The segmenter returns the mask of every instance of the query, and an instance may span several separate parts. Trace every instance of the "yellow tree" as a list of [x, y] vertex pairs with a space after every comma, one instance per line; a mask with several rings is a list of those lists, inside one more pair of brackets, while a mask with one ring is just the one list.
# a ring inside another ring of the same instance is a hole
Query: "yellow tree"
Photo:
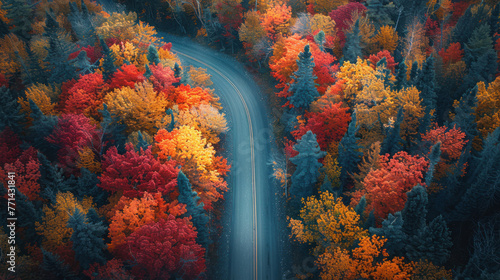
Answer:
[[477, 85], [477, 106], [475, 110], [475, 115], [478, 128], [483, 138], [486, 138], [489, 133], [493, 132], [496, 128], [500, 126], [500, 77], [498, 77], [486, 87], [485, 82], [479, 82]]
[[407, 279], [409, 280], [412, 274], [412, 265], [404, 263], [403, 258], [397, 257], [388, 260], [389, 256], [385, 249], [381, 249], [387, 240], [374, 235], [373, 236], [361, 238], [358, 247], [352, 250], [343, 249], [338, 247], [331, 247], [323, 254], [319, 258], [317, 262], [321, 271], [319, 276], [324, 280], [333, 280], [338, 279], [353, 280], [358, 279], [391, 280], [395, 279], [402, 280]]
[[203, 137], [200, 131], [190, 126], [186, 126], [184, 125], [169, 132], [164, 129], [159, 130], [155, 138], [157, 145], [159, 158], [167, 160], [169, 157], [181, 163], [183, 167], [183, 171], [187, 174], [187, 170], [197, 170], [203, 172], [207, 170], [212, 164], [213, 157], [215, 154], [215, 150], [211, 144]]
[[247, 48], [253, 47], [256, 44], [266, 35], [266, 32], [260, 23], [260, 12], [251, 10], [245, 13], [244, 17], [245, 19], [244, 23], [240, 26], [239, 33], [239, 37], [241, 41], [245, 44]]
[[210, 78], [211, 78], [211, 75], [207, 73], [207, 70], [203, 68], [190, 66], [190, 68], [188, 72], [190, 77], [193, 82], [193, 86], [196, 87], [201, 87], [205, 88], [210, 86], [214, 84], [213, 83]]
[[72, 193], [67, 192], [65, 193], [57, 193], [56, 197], [56, 201], [52, 206], [44, 205], [43, 208], [44, 216], [41, 222], [35, 222], [37, 233], [42, 236], [42, 245], [44, 249], [52, 252], [56, 252], [60, 246], [65, 245], [69, 240], [73, 231], [72, 229], [67, 227], [67, 223], [69, 218], [74, 212], [77, 209], [86, 214], [92, 206], [92, 198], [85, 198], [81, 201], [77, 200]]
[[115, 58], [114, 64], [119, 67], [127, 61], [133, 64], [141, 71], [146, 67], [143, 65], [148, 64], [146, 52], [139, 49], [133, 44], [130, 42], [126, 42], [124, 43], [122, 42], [118, 44], [113, 44], [110, 48]]
[[337, 74], [338, 80], [343, 80], [342, 91], [344, 95], [344, 99], [349, 106], [349, 107], [353, 108], [355, 104], [355, 100], [357, 93], [363, 89], [363, 85], [361, 81], [363, 80], [377, 79], [375, 70], [367, 64], [367, 61], [360, 58], [359, 57], [355, 65], [346, 60]]
[[210, 209], [212, 203], [223, 197], [222, 193], [227, 191], [227, 184], [222, 178], [227, 172], [229, 167], [224, 160], [220, 157], [215, 156], [215, 148], [203, 137], [201, 132], [193, 127], [184, 125], [174, 129], [173, 131], [169, 132], [164, 129], [159, 130], [155, 138], [156, 145], [155, 149], [160, 159], [165, 160], [169, 158], [173, 159], [182, 164], [182, 170], [187, 176], [195, 191], [197, 191], [206, 209]]
[[101, 163], [96, 159], [96, 155], [92, 148], [85, 146], [84, 148], [78, 151], [78, 158], [76, 164], [78, 168], [85, 168], [91, 172], [94, 173], [100, 173], [101, 171]]
[[395, 31], [394, 27], [385, 25], [387, 26], [382, 26], [378, 32], [373, 39], [375, 44], [377, 45], [379, 50], [388, 50], [392, 54], [396, 48], [397, 47], [399, 38], [396, 31]]
[[145, 131], [151, 135], [155, 134], [158, 128], [164, 124], [166, 113], [165, 113], [168, 103], [164, 97], [156, 93], [150, 83], [146, 82], [144, 83], [136, 84], [134, 89], [127, 87], [118, 88], [106, 95], [103, 102], [108, 105], [108, 109], [111, 114], [115, 114], [120, 116], [122, 121], [127, 125], [127, 133], [130, 133], [134, 131]]
[[19, 97], [18, 102], [21, 106], [21, 110], [26, 116], [29, 126], [33, 120], [30, 116], [31, 110], [29, 103], [30, 98], [34, 102], [45, 115], [57, 115], [58, 113], [56, 110], [56, 104], [51, 101], [56, 100], [60, 92], [59, 88], [55, 86], [48, 86], [44, 84], [39, 84], [37, 83], [27, 88], [25, 92], [26, 98]]
[[[357, 101], [355, 107], [357, 114], [357, 123], [361, 126], [371, 129], [378, 121], [378, 117], [384, 107], [387, 107], [387, 103], [392, 103], [390, 99], [390, 90], [384, 85], [384, 81], [378, 77], [367, 77], [360, 80], [362, 86], [361, 90], [357, 92], [355, 100]], [[381, 120], [385, 122], [385, 119]]]
[[291, 228], [293, 238], [302, 243], [315, 244], [313, 251], [314, 256], [319, 256], [325, 252], [326, 247], [331, 247], [348, 248], [354, 244], [356, 240], [367, 235], [367, 231], [360, 227], [360, 220], [359, 216], [354, 210], [343, 203], [341, 198], [335, 198], [334, 195], [328, 192], [321, 192], [318, 200], [315, 196], [307, 197], [307, 200], [303, 200], [304, 205], [300, 211], [299, 219], [290, 219], [289, 225]]
[[321, 30], [328, 36], [335, 36], [336, 32], [335, 27], [336, 26], [334, 21], [328, 16], [321, 14], [315, 14], [311, 19], [310, 23], [311, 27], [311, 31], [314, 33], [316, 31]]
[[407, 65], [408, 73], [411, 71], [411, 66], [414, 61], [418, 61], [419, 67], [421, 67], [426, 58], [426, 50], [428, 46], [428, 39], [425, 35], [424, 27], [416, 17], [412, 23], [408, 25], [408, 29], [405, 37], [403, 40], [404, 47], [403, 56]]
[[27, 61], [28, 56], [25, 48], [26, 44], [15, 35], [11, 33], [7, 35], [0, 39], [0, 73], [4, 74], [7, 78], [13, 75], [18, 72], [22, 72], [26, 70], [25, 68], [24, 70], [20, 61]]
[[137, 20], [137, 14], [133, 12], [129, 12], [127, 15], [124, 11], [120, 13], [114, 13], [104, 21], [102, 25], [97, 27], [96, 28], [97, 35], [103, 39], [114, 38], [118, 39], [120, 41], [125, 41], [133, 39], [135, 36], [135, 23]]
[[403, 121], [401, 124], [401, 138], [409, 143], [418, 133], [419, 121], [424, 115], [424, 110], [421, 104], [422, 100], [420, 97], [420, 93], [414, 86], [397, 91], [391, 91], [389, 99], [382, 106], [379, 112], [384, 123], [388, 122], [391, 117], [394, 121], [398, 110], [402, 107], [404, 111], [404, 115]]
[[216, 108], [206, 104], [201, 105], [196, 107], [193, 107], [189, 110], [180, 110], [177, 121], [178, 125], [183, 126], [190, 126], [199, 130], [202, 134], [203, 138], [207, 139], [207, 143], [216, 144], [219, 142], [219, 135], [227, 131], [228, 130], [227, 123], [226, 119], [224, 114], [219, 112]]

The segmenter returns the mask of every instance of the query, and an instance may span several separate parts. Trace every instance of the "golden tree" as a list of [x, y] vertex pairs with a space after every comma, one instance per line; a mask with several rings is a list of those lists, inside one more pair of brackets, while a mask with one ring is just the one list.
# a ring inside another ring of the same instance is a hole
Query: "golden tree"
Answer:
[[193, 81], [193, 86], [196, 87], [201, 87], [205, 88], [210, 86], [214, 84], [213, 83], [210, 78], [211, 78], [211, 75], [207, 73], [207, 70], [203, 68], [190, 66], [190, 68], [188, 72], [192, 81]]
[[373, 236], [361, 238], [358, 247], [352, 250], [343, 249], [338, 247], [331, 247], [323, 254], [319, 258], [317, 262], [321, 270], [320, 275], [321, 279], [326, 280], [343, 279], [350, 280], [361, 279], [390, 280], [395, 279], [402, 280], [407, 279], [409, 280], [412, 274], [412, 265], [404, 263], [403, 258], [397, 257], [390, 259], [386, 250], [382, 248], [386, 240], [374, 235]]
[[397, 47], [399, 38], [396, 31], [395, 31], [394, 27], [385, 25], [387, 26], [382, 26], [378, 32], [373, 39], [375, 44], [377, 44], [379, 50], [388, 50], [392, 54], [396, 48]]
[[316, 31], [321, 30], [327, 35], [331, 36], [335, 36], [336, 32], [335, 27], [335, 22], [328, 16], [321, 14], [315, 14], [311, 19], [310, 23], [311, 27], [311, 31], [314, 33]]
[[202, 134], [203, 138], [207, 139], [207, 143], [216, 144], [219, 142], [219, 135], [227, 131], [228, 130], [227, 123], [226, 119], [224, 114], [219, 112], [216, 108], [206, 104], [203, 104], [199, 106], [193, 107], [189, 110], [181, 110], [179, 113], [177, 123], [181, 126], [190, 126], [199, 130]]
[[85, 198], [79, 202], [72, 193], [67, 192], [65, 193], [56, 193], [56, 201], [53, 206], [44, 205], [43, 208], [44, 216], [41, 222], [35, 222], [37, 233], [42, 236], [42, 245], [44, 249], [49, 251], [54, 252], [62, 245], [64, 245], [68, 242], [73, 230], [67, 226], [68, 219], [73, 214], [76, 209], [86, 214], [92, 206], [92, 198]]
[[478, 128], [484, 138], [490, 133], [500, 126], [500, 77], [498, 77], [486, 87], [485, 82], [479, 82], [477, 85], [478, 88], [477, 93], [477, 106], [475, 110], [475, 115]]
[[124, 87], [116, 89], [105, 96], [104, 101], [108, 106], [109, 113], [119, 115], [123, 121], [127, 126], [127, 133], [130, 133], [134, 131], [145, 131], [151, 135], [155, 134], [158, 129], [163, 126], [165, 120], [164, 119], [166, 115], [165, 111], [167, 107], [168, 103], [162, 95], [158, 95], [153, 89], [153, 86], [147, 82], [136, 84], [134, 89], [128, 87]]
[[303, 201], [304, 205], [300, 211], [299, 219], [290, 219], [289, 227], [291, 227], [292, 235], [296, 240], [302, 243], [314, 243], [313, 255], [318, 256], [324, 253], [327, 247], [349, 248], [360, 238], [367, 235], [367, 231], [360, 227], [360, 216], [351, 208], [344, 205], [341, 198], [335, 198], [334, 195], [328, 192], [321, 192], [319, 198], [312, 196]]

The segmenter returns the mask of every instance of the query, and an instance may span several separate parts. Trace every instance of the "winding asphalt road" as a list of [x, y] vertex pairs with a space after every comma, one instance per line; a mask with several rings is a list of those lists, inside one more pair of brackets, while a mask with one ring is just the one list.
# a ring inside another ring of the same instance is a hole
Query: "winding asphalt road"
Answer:
[[229, 154], [232, 166], [228, 181], [232, 196], [232, 206], [229, 227], [223, 230], [229, 233], [229, 255], [227, 259], [228, 268], [220, 267], [216, 269], [227, 269], [227, 273], [221, 273], [231, 279], [245, 280], [250, 279], [280, 279], [281, 275], [279, 242], [278, 241], [279, 224], [275, 210], [274, 189], [269, 181], [270, 167], [267, 163], [271, 153], [271, 130], [266, 110], [267, 107], [258, 87], [242, 65], [230, 57], [194, 43], [188, 39], [176, 37], [163, 33], [158, 33], [168, 42], [172, 42], [173, 50], [180, 58], [183, 64], [206, 68], [214, 84], [215, 93], [219, 96], [228, 118], [229, 128], [227, 139]]
[[[228, 235], [228, 244], [220, 244], [223, 248], [219, 248], [218, 252], [226, 256], [221, 256], [216, 268], [218, 277], [223, 279], [254, 280], [274, 280], [282, 278], [279, 243], [280, 222], [277, 213], [277, 205], [275, 201], [275, 190], [269, 179], [270, 167], [267, 163], [270, 159], [272, 132], [267, 112], [267, 106], [258, 87], [244, 67], [233, 58], [197, 44], [186, 38], [182, 38], [159, 32], [166, 42], [171, 42], [173, 46], [172, 50], [180, 57], [182, 64], [205, 68], [212, 77], [213, 87], [225, 110], [230, 130], [226, 141], [228, 156], [232, 166], [228, 181], [231, 198], [231, 212], [227, 214], [229, 222], [226, 224], [223, 232]], [[108, 13], [116, 10], [116, 4], [111, 0], [97, 0]]]

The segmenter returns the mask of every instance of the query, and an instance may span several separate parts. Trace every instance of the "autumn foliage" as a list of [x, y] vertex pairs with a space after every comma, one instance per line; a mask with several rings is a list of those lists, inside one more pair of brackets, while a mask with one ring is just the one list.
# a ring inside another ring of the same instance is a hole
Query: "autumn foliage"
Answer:
[[379, 163], [379, 169], [373, 170], [368, 173], [363, 181], [364, 189], [354, 192], [350, 205], [356, 205], [363, 195], [366, 197], [367, 203], [366, 211], [374, 210], [375, 215], [379, 220], [387, 217], [388, 213], [394, 213], [403, 209], [406, 199], [406, 192], [410, 191], [412, 187], [418, 184], [423, 184], [423, 177], [428, 167], [428, 163], [425, 158], [417, 156], [412, 156], [403, 151], [397, 153], [391, 157], [388, 154], [380, 156]]

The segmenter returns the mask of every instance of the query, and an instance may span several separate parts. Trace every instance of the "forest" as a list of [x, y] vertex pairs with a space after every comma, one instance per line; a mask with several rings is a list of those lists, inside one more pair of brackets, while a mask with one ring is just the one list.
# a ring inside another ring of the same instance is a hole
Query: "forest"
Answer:
[[[471, 279], [500, 280], [500, 53], [500, 3], [495, 0], [149, 0], [116, 0], [114, 12], [103, 7], [113, 1], [69, 0], [2, 0], [0, 8], [0, 171], [0, 220], [0, 279], [214, 279], [223, 263], [217, 257], [222, 235], [231, 234], [223, 221], [233, 207], [226, 207], [227, 194], [239, 186], [231, 185], [232, 148], [226, 138], [231, 137], [230, 111], [223, 107], [211, 70], [187, 64], [173, 49], [176, 45], [161, 38], [162, 31], [180, 36], [239, 60], [265, 94], [265, 105], [279, 155], [269, 162], [270, 177], [278, 192], [271, 192], [285, 211], [286, 219], [281, 221], [287, 245], [276, 252], [284, 279], [409, 279]], [[312, 259], [312, 269], [301, 269], [304, 259]], [[15, 230], [7, 225], [15, 216]]]

